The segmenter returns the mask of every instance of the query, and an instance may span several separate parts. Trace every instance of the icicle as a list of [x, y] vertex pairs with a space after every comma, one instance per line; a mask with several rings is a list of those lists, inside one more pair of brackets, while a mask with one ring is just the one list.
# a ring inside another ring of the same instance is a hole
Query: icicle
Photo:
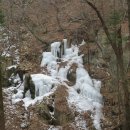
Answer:
[[57, 57], [58, 56], [57, 53], [60, 53], [60, 48], [61, 42], [55, 42], [51, 44], [51, 52], [53, 56]]
[[64, 45], [64, 54], [66, 54], [67, 44], [67, 39], [63, 39]]

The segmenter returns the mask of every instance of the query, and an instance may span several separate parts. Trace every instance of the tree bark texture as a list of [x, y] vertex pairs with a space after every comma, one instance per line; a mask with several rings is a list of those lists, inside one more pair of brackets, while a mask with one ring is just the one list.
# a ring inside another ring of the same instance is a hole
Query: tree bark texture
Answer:
[[1, 68], [2, 70], [1, 62], [1, 58], [0, 60], [0, 128], [1, 130], [5, 130], [5, 126], [4, 113], [3, 99], [2, 90], [2, 77]]

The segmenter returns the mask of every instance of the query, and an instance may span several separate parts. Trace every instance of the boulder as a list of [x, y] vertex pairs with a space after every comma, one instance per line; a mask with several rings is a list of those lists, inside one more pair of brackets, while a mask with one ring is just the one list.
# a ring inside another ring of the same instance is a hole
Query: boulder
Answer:
[[31, 95], [31, 98], [34, 99], [35, 97], [35, 86], [33, 82], [30, 74], [28, 72], [26, 75], [25, 73], [24, 84], [24, 89], [23, 98], [24, 98], [27, 91], [29, 90]]
[[72, 64], [68, 71], [67, 76], [68, 81], [69, 81], [74, 85], [76, 82], [76, 71], [78, 67], [78, 65], [76, 64]]
[[68, 105], [67, 99], [66, 99], [68, 95], [67, 90], [67, 89], [64, 85], [60, 85], [59, 87], [58, 85], [56, 92], [55, 90], [54, 94], [49, 95], [49, 96], [44, 98], [42, 102], [38, 105], [37, 105], [36, 109], [37, 108], [38, 115], [43, 119], [46, 124], [57, 126], [65, 126], [69, 123], [73, 122], [74, 120], [74, 115], [70, 109]]
[[54, 116], [56, 120], [57, 125], [64, 125], [73, 121], [74, 119], [74, 115], [71, 111], [68, 105], [67, 99], [66, 99], [68, 95], [67, 88], [63, 85], [62, 85], [58, 87], [55, 93], [54, 105], [55, 106], [54, 115]]

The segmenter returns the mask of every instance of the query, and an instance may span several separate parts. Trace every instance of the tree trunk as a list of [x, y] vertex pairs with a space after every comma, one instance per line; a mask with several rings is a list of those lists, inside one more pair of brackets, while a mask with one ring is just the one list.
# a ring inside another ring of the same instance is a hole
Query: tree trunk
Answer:
[[123, 67], [123, 60], [121, 56], [119, 56], [121, 55], [117, 56], [117, 61], [119, 68], [119, 73], [121, 84], [121, 90], [123, 91], [123, 95], [119, 95], [123, 98], [123, 104], [121, 105], [124, 105], [124, 110], [125, 108], [124, 113], [125, 119], [124, 128], [122, 129], [126, 130], [129, 130], [130, 126], [130, 112], [129, 99], [129, 95], [128, 86], [127, 79], [126, 79]]
[[125, 109], [124, 114], [125, 118], [125, 122], [123, 126], [123, 129], [125, 130], [129, 130], [130, 126], [130, 112], [129, 97], [129, 93], [128, 84], [126, 76], [126, 74], [124, 66], [123, 55], [122, 40], [121, 32], [121, 28], [119, 28], [117, 32], [117, 37], [118, 41], [117, 46], [117, 54], [116, 52], [117, 56], [116, 54], [117, 63], [119, 68], [119, 72], [121, 83], [122, 90], [121, 88], [122, 92], [123, 90], [123, 96], [122, 94], [124, 101], [123, 99], [123, 104]]
[[3, 101], [2, 88], [2, 79], [1, 66], [1, 58], [0, 61], [0, 128], [1, 130], [5, 130], [5, 126], [4, 113]]
[[[128, 16], [129, 28], [129, 40], [130, 42], [130, 0], [127, 0], [128, 8]], [[130, 43], [129, 43], [129, 44], [130, 44]]]
[[[126, 111], [126, 120], [127, 120], [129, 121], [125, 122], [129, 124], [125, 127], [128, 127], [125, 129], [130, 129], [130, 109], [129, 98], [129, 89], [125, 90], [128, 92], [127, 94], [125, 94], [127, 100], [125, 105]], [[128, 15], [129, 29], [129, 43], [128, 41], [129, 46], [128, 44], [129, 50], [129, 59], [130, 57], [130, 0], [127, 0], [128, 8]], [[124, 83], [125, 86], [129, 84], [128, 83], [126, 84]]]

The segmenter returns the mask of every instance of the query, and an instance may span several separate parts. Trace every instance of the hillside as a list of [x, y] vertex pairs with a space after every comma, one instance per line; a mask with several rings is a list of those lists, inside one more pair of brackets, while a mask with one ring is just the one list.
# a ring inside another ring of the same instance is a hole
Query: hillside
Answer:
[[5, 0], [0, 2], [0, 85], [0, 129], [5, 130], [59, 130], [129, 130], [130, 124], [130, 91], [130, 25], [130, 4], [129, 0], [46, 0]]

